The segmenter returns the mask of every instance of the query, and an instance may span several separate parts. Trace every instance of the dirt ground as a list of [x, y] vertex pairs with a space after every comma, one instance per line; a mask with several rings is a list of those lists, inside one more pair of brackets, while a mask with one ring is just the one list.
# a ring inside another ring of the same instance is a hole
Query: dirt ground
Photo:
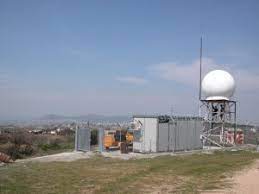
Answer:
[[233, 178], [234, 182], [234, 187], [232, 191], [232, 193], [241, 194], [245, 194], [243, 193], [250, 194], [258, 194], [259, 192], [259, 160], [257, 160], [251, 167], [239, 173]]
[[215, 191], [203, 192], [203, 194], [258, 194], [259, 192], [259, 160], [257, 160], [253, 165], [248, 167], [240, 172], [238, 172], [229, 180], [233, 183], [232, 188], [223, 190], [221, 191]]

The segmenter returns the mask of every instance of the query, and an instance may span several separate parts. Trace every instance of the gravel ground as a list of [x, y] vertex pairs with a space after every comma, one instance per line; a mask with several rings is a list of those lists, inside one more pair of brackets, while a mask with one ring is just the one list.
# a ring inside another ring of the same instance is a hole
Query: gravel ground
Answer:
[[[55, 162], [53, 161], [60, 162], [68, 162], [77, 160], [82, 159], [87, 159], [97, 154], [96, 152], [79, 152], [75, 151], [73, 152], [67, 152], [56, 154], [39, 157], [24, 159], [17, 160], [14, 162]], [[147, 153], [149, 154], [135, 153], [131, 152], [127, 154], [121, 154], [120, 151], [101, 152], [103, 153], [100, 154], [104, 157], [110, 158], [114, 158], [126, 160], [132, 159], [151, 158], [167, 155], [184, 155], [189, 154], [198, 153], [202, 152], [199, 150], [195, 150], [197, 151], [190, 151], [175, 153], [170, 152], [156, 153]]]
[[169, 152], [151, 153], [137, 153], [131, 152], [127, 154], [121, 154], [120, 151], [104, 152], [101, 154], [105, 157], [121, 159], [125, 160], [134, 159], [150, 158], [154, 158], [159, 156], [172, 155], [170, 156], [183, 155], [198, 153], [200, 153], [203, 151], [199, 150], [195, 150], [193, 151], [187, 151], [175, 153]]
[[[185, 151], [173, 153], [174, 152], [171, 152], [149, 153], [144, 154], [142, 153], [135, 153], [131, 152], [127, 154], [122, 154], [117, 150], [118, 151], [102, 152], [101, 154], [102, 156], [110, 158], [114, 158], [126, 160], [132, 159], [151, 158], [157, 157], [159, 156], [170, 155], [174, 156], [175, 155], [186, 155], [190, 154], [199, 153], [212, 154], [212, 153], [221, 148], [215, 147], [204, 147], [204, 149], [203, 150], [199, 150]], [[80, 159], [86, 159], [96, 155], [96, 152], [91, 152], [93, 151], [87, 152], [82, 152], [75, 151], [71, 152], [67, 152], [56, 154], [39, 157], [24, 159], [14, 161], [17, 162], [25, 162], [29, 161], [42, 162], [49, 162], [58, 161], [67, 162], [74, 161]], [[234, 150], [231, 148], [229, 148], [229, 150]]]
[[73, 151], [75, 152], [67, 152], [56, 154], [39, 157], [24, 159], [14, 161], [17, 162], [55, 162], [53, 161], [60, 162], [69, 162], [81, 159], [85, 159], [89, 158], [95, 154], [92, 152], [79, 152]]

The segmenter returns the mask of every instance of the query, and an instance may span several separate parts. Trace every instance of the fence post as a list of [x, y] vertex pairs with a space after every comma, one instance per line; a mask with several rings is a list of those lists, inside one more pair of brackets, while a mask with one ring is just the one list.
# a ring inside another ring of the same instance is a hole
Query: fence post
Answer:
[[99, 151], [102, 152], [104, 151], [103, 139], [104, 137], [104, 129], [103, 128], [99, 128], [98, 133], [98, 139]]
[[75, 136], [75, 146], [74, 150], [77, 151], [78, 151], [78, 145], [77, 140], [78, 142], [78, 136], [77, 138], [78, 134], [78, 128], [76, 125]]

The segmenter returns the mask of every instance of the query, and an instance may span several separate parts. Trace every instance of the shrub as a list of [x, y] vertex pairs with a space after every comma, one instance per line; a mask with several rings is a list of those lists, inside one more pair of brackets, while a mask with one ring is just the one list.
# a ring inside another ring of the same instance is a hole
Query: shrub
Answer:
[[71, 130], [72, 129], [67, 128], [59, 132], [59, 135], [66, 136], [70, 136], [74, 134], [76, 132]]
[[50, 140], [49, 139], [49, 143], [39, 144], [38, 147], [44, 151], [53, 150], [57, 150], [61, 148], [60, 144], [61, 142], [61, 140], [57, 138], [56, 139]]
[[54, 144], [56, 143], [52, 144], [40, 144], [39, 147], [41, 149], [44, 151], [52, 150], [56, 150], [60, 149], [60, 145], [58, 144]]
[[32, 155], [34, 150], [33, 151], [33, 147], [30, 145], [24, 145], [26, 144], [22, 145], [19, 147], [19, 153], [23, 155], [28, 156]]
[[10, 135], [6, 133], [2, 133], [4, 134], [0, 134], [0, 144], [4, 144], [8, 142], [10, 138]]
[[[5, 144], [2, 144], [1, 149], [2, 152], [7, 154], [8, 155], [13, 159], [20, 159], [26, 157], [24, 156], [29, 156], [33, 154], [32, 141], [31, 134], [27, 133], [23, 131], [15, 131], [5, 136]], [[6, 141], [7, 138], [7, 143]], [[3, 141], [3, 138], [2, 139]]]
[[11, 139], [10, 139], [12, 143], [16, 145], [17, 146], [23, 145], [24, 144], [28, 145], [32, 145], [32, 138], [31, 134], [30, 134], [26, 132], [21, 131], [17, 131], [17, 132], [12, 133]]
[[16, 159], [20, 159], [24, 157], [22, 155], [19, 151], [19, 147], [18, 147], [13, 144], [11, 145], [7, 148], [6, 154], [10, 156], [11, 158], [15, 160]]

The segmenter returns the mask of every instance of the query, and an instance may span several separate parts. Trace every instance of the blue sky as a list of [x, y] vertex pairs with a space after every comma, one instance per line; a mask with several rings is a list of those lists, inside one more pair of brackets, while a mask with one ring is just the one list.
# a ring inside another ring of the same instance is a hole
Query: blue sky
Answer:
[[255, 107], [259, 102], [259, 46], [259, 1], [220, 0], [176, 1], [171, 0], [155, 1], [98, 1], [40, 1], [30, 0], [18, 1], [0, 0], [0, 117], [9, 118], [38, 117], [45, 114], [81, 115], [91, 113], [110, 115], [141, 113], [169, 113], [171, 105], [176, 114], [183, 114], [194, 115], [198, 113], [197, 88], [198, 81], [197, 66], [197, 61], [199, 57], [199, 39], [202, 34], [204, 41], [204, 65], [206, 69], [219, 68], [229, 70], [234, 76], [237, 82], [237, 90], [234, 98], [238, 101], [238, 116], [241, 121], [259, 121], [259, 109]]

